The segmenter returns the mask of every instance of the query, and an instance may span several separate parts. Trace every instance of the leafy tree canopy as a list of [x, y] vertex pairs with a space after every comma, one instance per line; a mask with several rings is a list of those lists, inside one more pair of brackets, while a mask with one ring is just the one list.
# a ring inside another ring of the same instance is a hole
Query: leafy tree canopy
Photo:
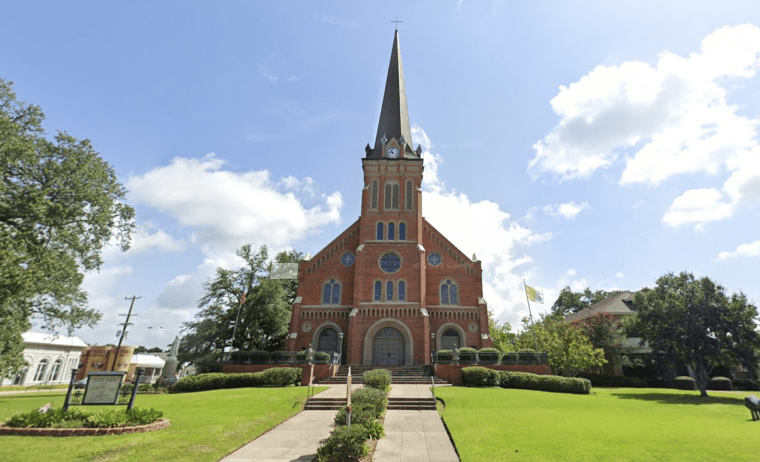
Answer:
[[697, 280], [691, 273], [683, 272], [677, 275], [668, 273], [657, 280], [656, 288], [639, 290], [633, 302], [637, 308], [635, 331], [645, 340], [660, 359], [670, 361], [681, 360], [693, 370], [702, 396], [707, 396], [706, 389], [712, 369], [719, 365], [743, 365], [753, 371], [757, 368], [760, 337], [757, 331], [758, 308], [749, 303], [744, 293], [727, 295], [724, 288], [706, 277]]
[[596, 303], [607, 298], [620, 293], [620, 291], [606, 291], [602, 290], [592, 291], [588, 287], [582, 292], [573, 292], [569, 286], [562, 289], [557, 299], [554, 303], [551, 309], [553, 314], [563, 317], [576, 313], [591, 306]]
[[8, 376], [24, 366], [22, 333], [31, 327], [30, 317], [40, 318], [48, 330], [54, 332], [60, 327], [66, 327], [69, 332], [84, 325], [93, 326], [100, 318], [100, 314], [86, 306], [86, 293], [80, 289], [85, 272], [99, 268], [102, 264], [101, 253], [103, 246], [113, 239], [117, 240], [123, 251], [128, 249], [133, 228], [134, 209], [123, 203], [126, 191], [117, 181], [114, 171], [95, 151], [88, 140], [78, 140], [64, 132], [58, 132], [52, 140], [47, 139], [42, 124], [45, 116], [39, 107], [18, 101], [10, 82], [0, 79], [0, 189], [0, 374]]
[[255, 253], [247, 243], [236, 254], [246, 262], [243, 267], [232, 270], [217, 268], [215, 277], [204, 285], [204, 294], [199, 303], [200, 310], [195, 321], [185, 323], [183, 330], [188, 333], [181, 338], [178, 361], [194, 363], [202, 373], [217, 369], [222, 350], [234, 333], [232, 348], [236, 350], [261, 350], [274, 351], [283, 348], [288, 330], [292, 304], [297, 292], [297, 280], [269, 279], [273, 263], [296, 263], [302, 259], [302, 254], [296, 251], [280, 252], [272, 262], [269, 258], [267, 247], [263, 246]]
[[511, 325], [507, 322], [500, 323], [495, 317], [494, 313], [490, 310], [489, 315], [489, 335], [493, 342], [493, 347], [497, 349], [502, 353], [515, 350], [515, 343], [517, 339], [517, 335], [511, 332]]

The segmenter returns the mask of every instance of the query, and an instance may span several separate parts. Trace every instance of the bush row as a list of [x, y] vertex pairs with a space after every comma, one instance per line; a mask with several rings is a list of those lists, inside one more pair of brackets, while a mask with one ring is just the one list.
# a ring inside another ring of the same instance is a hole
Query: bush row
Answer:
[[364, 372], [363, 377], [363, 382], [365, 386], [372, 388], [382, 390], [385, 394], [389, 391], [392, 378], [392, 374], [389, 370], [381, 369], [377, 369]]
[[261, 372], [249, 373], [237, 373], [233, 374], [217, 373], [200, 374], [187, 376], [179, 380], [171, 389], [172, 392], [194, 392], [218, 389], [275, 386], [300, 385], [302, 377], [302, 368], [270, 368]]
[[143, 408], [135, 407], [130, 410], [121, 409], [99, 410], [91, 413], [79, 408], [71, 408], [65, 411], [61, 408], [54, 408], [44, 413], [34, 410], [12, 416], [6, 423], [7, 427], [26, 428], [76, 428], [80, 427], [93, 428], [109, 428], [149, 424], [163, 417], [163, 412], [150, 408]]
[[334, 420], [336, 429], [317, 451], [317, 457], [320, 462], [335, 462], [362, 459], [369, 451], [369, 446], [365, 443], [369, 439], [380, 439], [386, 434], [382, 425], [377, 419], [383, 415], [387, 407], [388, 402], [385, 391], [377, 388], [364, 387], [354, 391], [351, 396], [352, 405], [351, 426], [346, 427], [347, 407], [342, 407], [338, 412]]
[[[458, 350], [459, 352], [459, 364], [483, 364], [524, 365], [531, 365], [546, 364], [545, 353], [537, 353], [533, 350], [521, 350], [518, 352], [508, 352], [503, 354], [494, 348], [485, 348], [478, 350], [471, 348], [462, 348]], [[449, 363], [453, 361], [453, 350], [440, 350], [436, 352], [436, 361], [439, 363]]]
[[577, 394], [589, 394], [591, 389], [591, 382], [587, 379], [534, 374], [530, 373], [506, 371], [497, 371], [481, 367], [462, 368], [463, 382], [466, 386], [484, 387], [489, 386], [499, 386], [503, 388], [513, 388]]
[[585, 373], [581, 372], [576, 377], [588, 379], [593, 387], [616, 387], [639, 388], [643, 388], [647, 387], [647, 382], [639, 377], [614, 377], [601, 374]]

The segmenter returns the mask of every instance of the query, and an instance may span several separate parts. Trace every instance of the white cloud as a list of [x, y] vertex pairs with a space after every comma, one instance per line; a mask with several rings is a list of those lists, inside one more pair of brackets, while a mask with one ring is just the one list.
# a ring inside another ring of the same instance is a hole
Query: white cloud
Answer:
[[624, 278], [624, 274], [621, 272], [616, 273], [615, 275], [618, 279], [622, 279]]
[[[760, 198], [760, 153], [757, 136], [759, 119], [740, 115], [739, 108], [728, 103], [729, 92], [743, 79], [753, 79], [760, 64], [760, 28], [751, 24], [717, 29], [702, 40], [700, 52], [684, 57], [665, 51], [660, 54], [656, 66], [636, 61], [625, 62], [618, 66], [599, 66], [569, 87], [561, 86], [559, 94], [550, 101], [561, 122], [549, 134], [533, 146], [537, 154], [528, 166], [534, 175], [545, 172], [559, 175], [562, 180], [588, 177], [598, 169], [611, 167], [620, 157], [626, 161], [619, 183], [645, 183], [656, 185], [675, 175], [702, 172], [712, 175], [729, 175], [721, 190], [696, 189], [687, 191], [675, 200], [663, 219], [668, 225], [695, 224], [700, 225], [709, 221], [730, 218], [740, 206]], [[697, 197], [706, 197], [710, 200], [700, 207], [694, 202]]]
[[151, 234], [147, 226], [138, 224], [132, 237], [132, 244], [129, 250], [129, 254], [138, 254], [153, 249], [163, 252], [173, 252], [183, 250], [186, 245], [186, 241], [178, 240], [160, 228]]
[[181, 225], [195, 230], [194, 240], [206, 254], [233, 251], [248, 242], [266, 243], [274, 248], [281, 248], [331, 223], [338, 224], [343, 201], [339, 191], [328, 195], [318, 193], [311, 179], [300, 180], [290, 177], [283, 179], [279, 184], [270, 180], [268, 171], [235, 172], [223, 169], [224, 161], [210, 154], [201, 159], [175, 157], [168, 166], [156, 168], [142, 175], [131, 177], [126, 183], [134, 200], [170, 215]]
[[513, 327], [519, 327], [519, 320], [528, 314], [522, 280], [531, 276], [531, 268], [524, 266], [532, 261], [529, 256], [518, 252], [517, 246], [538, 243], [551, 239], [551, 234], [538, 234], [510, 220], [510, 214], [500, 209], [497, 203], [488, 200], [472, 202], [466, 195], [448, 190], [437, 174], [437, 166], [444, 160], [438, 155], [430, 152], [431, 142], [421, 127], [414, 126], [412, 132], [414, 140], [422, 145], [425, 170], [423, 182], [423, 198], [425, 218], [470, 258], [475, 253], [484, 268], [483, 283], [484, 297], [499, 319], [510, 322]]
[[760, 238], [759, 240], [749, 243], [742, 244], [737, 247], [735, 251], [731, 252], [726, 251], [720, 252], [717, 258], [718, 261], [723, 261], [731, 259], [741, 258], [745, 258], [760, 257]]
[[568, 203], [549, 205], [543, 207], [543, 211], [547, 214], [556, 217], [561, 217], [567, 219], [573, 219], [582, 211], [590, 209], [590, 205], [586, 202], [584, 202], [577, 204], [573, 201]]

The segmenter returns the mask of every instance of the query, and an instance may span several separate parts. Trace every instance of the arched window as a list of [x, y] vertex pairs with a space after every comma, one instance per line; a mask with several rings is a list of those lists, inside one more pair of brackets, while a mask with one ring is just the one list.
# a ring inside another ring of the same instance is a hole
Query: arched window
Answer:
[[381, 299], [382, 293], [381, 295], [382, 286], [380, 281], [376, 281], [374, 285], [374, 300], [377, 301], [381, 301]]
[[401, 281], [398, 284], [398, 300], [400, 301], [404, 301], [405, 299], [405, 282]]
[[440, 301], [441, 305], [454, 305], [458, 304], [458, 300], [457, 287], [451, 280], [447, 280], [441, 287]]
[[322, 304], [340, 304], [340, 285], [335, 279], [331, 279], [329, 282], [324, 285], [323, 293], [323, 297]]
[[398, 184], [389, 183], [385, 185], [385, 196], [384, 200], [385, 208], [386, 209], [398, 210], [399, 206], [399, 188]]
[[400, 223], [399, 226], [399, 240], [405, 240], [406, 236], [406, 230], [405, 223]]
[[43, 381], [48, 364], [49, 363], [47, 359], [42, 359], [39, 363], [37, 367], [36, 372], [34, 377], [34, 381]]
[[393, 299], [393, 282], [389, 280], [386, 284], [386, 301], [392, 301]]
[[446, 350], [451, 350], [459, 348], [461, 344], [459, 333], [454, 329], [448, 329], [443, 332], [441, 339], [441, 349]]
[[413, 207], [413, 189], [412, 182], [407, 180], [406, 185], [405, 197], [406, 203], [406, 209], [410, 211]]
[[335, 329], [329, 328], [325, 328], [320, 334], [318, 342], [318, 346], [317, 351], [328, 352], [337, 352], [339, 349], [338, 344], [339, 338], [338, 334]]
[[383, 238], [383, 224], [382, 222], [378, 222], [376, 228], [376, 240], [382, 240]]
[[58, 358], [53, 365], [50, 376], [50, 381], [57, 381], [59, 378], [60, 373], [62, 365], [62, 360]]
[[371, 186], [371, 204], [370, 208], [373, 209], [377, 209], [378, 207], [378, 180], [373, 180]]
[[395, 224], [391, 222], [392, 223], [388, 223], [388, 240], [395, 240]]

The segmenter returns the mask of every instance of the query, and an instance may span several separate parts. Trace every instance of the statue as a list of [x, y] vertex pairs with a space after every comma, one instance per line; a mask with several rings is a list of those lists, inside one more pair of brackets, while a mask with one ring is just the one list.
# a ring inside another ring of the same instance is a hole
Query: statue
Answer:
[[165, 363], [160, 381], [161, 386], [170, 387], [174, 385], [178, 380], [176, 376], [178, 362], [177, 357], [179, 345], [179, 336], [176, 336], [170, 350], [170, 354]]

